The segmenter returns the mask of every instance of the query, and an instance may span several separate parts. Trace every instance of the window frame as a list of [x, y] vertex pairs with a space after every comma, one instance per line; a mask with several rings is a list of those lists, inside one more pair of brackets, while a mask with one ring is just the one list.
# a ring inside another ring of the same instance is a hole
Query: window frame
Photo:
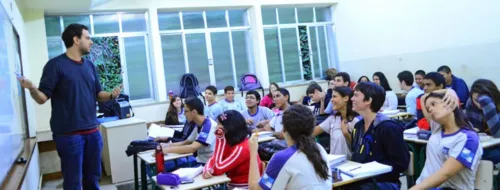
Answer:
[[[90, 34], [91, 38], [98, 37], [108, 37], [117, 36], [119, 43], [119, 52], [125, 52], [125, 48], [124, 39], [130, 37], [144, 37], [145, 43], [146, 57], [147, 63], [146, 63], [148, 72], [149, 90], [150, 97], [146, 98], [130, 100], [131, 104], [133, 105], [150, 103], [151, 102], [155, 102], [157, 98], [156, 89], [155, 91], [156, 78], [152, 69], [152, 65], [154, 61], [154, 58], [152, 54], [152, 45], [150, 35], [151, 34], [150, 27], [150, 23], [149, 16], [147, 11], [129, 11], [123, 12], [118, 11], [118, 12], [89, 13], [87, 14], [45, 14], [44, 17], [50, 16], [55, 17], [59, 17], [59, 24], [61, 28], [61, 35], [65, 28], [64, 25], [64, 16], [88, 16], [90, 21], [89, 28], [92, 32]], [[119, 28], [119, 32], [114, 32], [95, 34], [94, 23], [94, 15], [117, 15]], [[143, 14], [146, 24], [146, 30], [142, 32], [123, 32], [122, 17], [123, 14]], [[124, 53], [120, 53], [120, 60], [122, 72], [123, 88], [124, 93], [130, 95], [130, 87], [128, 82], [129, 78], [128, 77], [127, 64], [126, 57]], [[46, 36], [47, 42], [50, 41], [54, 42], [58, 40], [61, 45], [63, 53], [67, 50], [60, 36]]]
[[[316, 76], [315, 67], [317, 63], [320, 70], [324, 70], [321, 58], [320, 42], [319, 35], [320, 31], [318, 31], [320, 27], [323, 27], [323, 33], [325, 37], [325, 52], [327, 53], [326, 57], [328, 62], [327, 65], [330, 68], [337, 65], [337, 50], [335, 46], [336, 39], [335, 34], [335, 24], [333, 20], [333, 15], [331, 6], [327, 6], [330, 12], [329, 15], [331, 20], [327, 22], [318, 22], [316, 17], [317, 13], [317, 8], [325, 8], [321, 6], [270, 6], [264, 5], [259, 8], [274, 9], [276, 16], [276, 24], [262, 24], [263, 32], [267, 29], [276, 29], [277, 33], [279, 50], [279, 54], [281, 69], [281, 75], [282, 81], [276, 82], [279, 84], [289, 85], [300, 84], [304, 82], [304, 71], [300, 46], [300, 41], [299, 26], [305, 26], [307, 29], [307, 34], [309, 39], [311, 32], [310, 27], [315, 27], [315, 39], [317, 52], [312, 51], [311, 40], [308, 40], [310, 56], [312, 78], [311, 80], [323, 79], [325, 75], [323, 72], [319, 72], [321, 76]], [[289, 29], [294, 27], [296, 30], [297, 40], [300, 68], [301, 80], [286, 80], [286, 75], [282, 44], [281, 31], [283, 29]], [[280, 24], [279, 11], [280, 8], [293, 8], [295, 15], [295, 23]], [[299, 22], [298, 8], [305, 8], [303, 7], [313, 8], [313, 22]], [[328, 26], [331, 26], [332, 31], [331, 35], [328, 35]], [[313, 53], [318, 54], [319, 61], [314, 59]], [[330, 49], [335, 50], [331, 53]], [[267, 73], [270, 79], [272, 77]]]
[[[234, 47], [233, 32], [245, 32], [246, 36], [245, 40], [247, 41], [246, 47], [248, 64], [248, 73], [255, 73], [255, 63], [253, 57], [253, 46], [251, 38], [251, 26], [249, 9], [247, 8], [240, 9], [236, 8], [222, 8], [216, 10], [225, 12], [225, 18], [226, 26], [223, 27], [209, 28], [206, 11], [215, 11], [210, 9], [198, 10], [182, 10], [178, 11], [158, 10], [158, 15], [165, 13], [179, 13], [180, 29], [174, 30], [163, 30], [159, 29], [160, 36], [175, 35], [180, 35], [182, 39], [182, 45], [184, 61], [184, 73], [190, 73], [190, 69], [188, 56], [186, 36], [188, 34], [204, 34], [206, 46], [208, 65], [207, 65], [209, 73], [210, 85], [217, 86], [214, 58], [211, 34], [216, 33], [227, 33], [228, 35], [230, 56], [231, 57], [232, 75], [233, 84], [232, 85], [235, 89], [235, 91], [239, 91], [239, 75], [237, 77], [235, 55]], [[191, 29], [185, 29], [184, 26], [183, 12], [202, 12], [204, 25], [203, 28]], [[240, 10], [244, 11], [244, 23], [249, 23], [245, 26], [231, 26], [229, 11], [231, 10]], [[158, 19], [158, 24], [161, 25], [160, 21]], [[166, 91], [170, 90], [167, 86]]]

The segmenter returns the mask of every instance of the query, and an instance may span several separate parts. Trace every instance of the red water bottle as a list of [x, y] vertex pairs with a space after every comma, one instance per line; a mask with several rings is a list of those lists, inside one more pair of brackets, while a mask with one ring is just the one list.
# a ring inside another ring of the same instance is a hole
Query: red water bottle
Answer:
[[165, 171], [164, 159], [164, 155], [162, 150], [162, 146], [160, 145], [158, 145], [155, 151], [155, 155], [156, 165], [157, 174], [162, 173]]

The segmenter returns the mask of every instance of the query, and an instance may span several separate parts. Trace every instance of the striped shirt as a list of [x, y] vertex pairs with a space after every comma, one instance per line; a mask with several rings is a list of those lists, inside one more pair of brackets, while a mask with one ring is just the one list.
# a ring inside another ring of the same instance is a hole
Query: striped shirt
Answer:
[[492, 98], [486, 95], [481, 95], [478, 97], [478, 101], [481, 107], [481, 109], [478, 108], [473, 104], [471, 99], [469, 98], [466, 104], [466, 113], [468, 118], [471, 122], [475, 128], [479, 129], [480, 132], [485, 132], [490, 134], [496, 138], [500, 138], [500, 112], [497, 112], [497, 108], [495, 103]]

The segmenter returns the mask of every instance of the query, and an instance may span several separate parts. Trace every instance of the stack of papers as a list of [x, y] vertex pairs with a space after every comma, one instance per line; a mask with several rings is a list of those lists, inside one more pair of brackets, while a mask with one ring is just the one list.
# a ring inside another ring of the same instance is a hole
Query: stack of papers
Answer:
[[171, 128], [163, 127], [160, 126], [155, 124], [151, 124], [148, 131], [148, 136], [152, 138], [161, 137], [173, 137], [174, 135], [175, 130]]
[[334, 168], [339, 165], [345, 162], [346, 160], [346, 155], [328, 155], [328, 164], [330, 168]]
[[363, 164], [362, 164], [348, 168], [339, 168], [343, 174], [353, 178], [357, 177], [372, 176], [387, 173], [392, 171], [392, 166], [387, 165], [379, 163], [375, 161], [367, 163]]
[[181, 168], [171, 173], [176, 174], [180, 177], [181, 182], [182, 181], [194, 181], [192, 180], [203, 172], [203, 166], [199, 166], [201, 167], [193, 168]]
[[258, 132], [259, 136], [257, 137], [262, 138], [272, 137], [273, 136], [273, 132], [267, 131], [263, 132]]
[[404, 131], [404, 135], [417, 135], [417, 133], [419, 130], [419, 128], [417, 127], [412, 127], [414, 128], [407, 129]]

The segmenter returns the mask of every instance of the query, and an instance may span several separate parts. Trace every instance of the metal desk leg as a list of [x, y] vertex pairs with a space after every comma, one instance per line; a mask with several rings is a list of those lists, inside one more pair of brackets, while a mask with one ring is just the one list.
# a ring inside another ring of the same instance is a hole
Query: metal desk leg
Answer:
[[148, 189], [147, 186], [147, 182], [148, 178], [147, 180], [146, 168], [146, 164], [142, 159], [141, 161], [141, 188], [142, 190], [146, 190]]
[[133, 157], [133, 161], [134, 177], [134, 188], [135, 190], [139, 190], [138, 174], [137, 163], [137, 154], [134, 154]]

